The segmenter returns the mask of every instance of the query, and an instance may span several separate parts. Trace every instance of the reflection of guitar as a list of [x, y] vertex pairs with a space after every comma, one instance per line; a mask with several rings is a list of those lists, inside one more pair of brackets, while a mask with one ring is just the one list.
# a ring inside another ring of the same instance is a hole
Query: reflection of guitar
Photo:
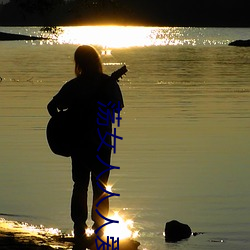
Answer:
[[[66, 111], [62, 111], [58, 112], [55, 116], [51, 117], [49, 121], [47, 126], [46, 133], [47, 139], [49, 146], [53, 153], [63, 156], [68, 157], [71, 155], [71, 147], [73, 139], [71, 135], [74, 128], [73, 129], [74, 124], [72, 124], [72, 117], [71, 113], [67, 110]], [[118, 79], [124, 75], [127, 71], [126, 65], [125, 65], [119, 69], [111, 74], [110, 79], [114, 81], [118, 81]]]

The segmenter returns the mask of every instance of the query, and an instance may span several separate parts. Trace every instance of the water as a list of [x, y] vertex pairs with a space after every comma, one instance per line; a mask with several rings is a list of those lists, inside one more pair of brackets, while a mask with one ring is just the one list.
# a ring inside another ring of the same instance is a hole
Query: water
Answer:
[[[121, 167], [121, 170], [113, 171], [110, 180], [114, 191], [122, 195], [111, 199], [111, 209], [134, 221], [135, 228], [140, 231], [140, 249], [154, 250], [179, 249], [249, 249], [250, 245], [249, 235], [250, 227], [249, 215], [250, 203], [249, 193], [250, 137], [250, 48], [240, 48], [227, 46], [228, 42], [237, 39], [249, 39], [250, 29], [194, 28], [141, 28], [141, 34], [133, 38], [134, 30], [129, 27], [122, 32], [127, 32], [129, 44], [117, 42], [112, 44], [107, 38], [92, 41], [100, 52], [105, 47], [112, 49], [112, 56], [102, 55], [105, 72], [110, 73], [125, 62], [130, 70], [127, 75], [120, 83], [126, 106], [122, 114], [123, 120], [117, 134], [125, 138], [117, 144], [117, 154], [113, 156], [113, 164]], [[75, 41], [65, 37], [57, 43], [15, 41], [17, 42], [0, 42], [0, 63], [1, 67], [0, 100], [0, 213], [11, 214], [13, 216], [0, 216], [61, 229], [68, 232], [73, 228], [70, 219], [70, 200], [72, 185], [71, 178], [70, 159], [53, 155], [48, 148], [45, 136], [45, 130], [49, 117], [45, 106], [64, 82], [74, 77], [73, 53], [78, 43], [84, 42], [85, 36], [81, 36], [82, 40]], [[165, 243], [162, 233], [166, 222], [174, 219], [189, 224], [193, 231], [204, 232], [203, 234], [175, 244]], [[1, 31], [19, 32], [33, 35], [38, 33], [38, 27], [1, 27]], [[91, 32], [96, 33], [93, 27]]]

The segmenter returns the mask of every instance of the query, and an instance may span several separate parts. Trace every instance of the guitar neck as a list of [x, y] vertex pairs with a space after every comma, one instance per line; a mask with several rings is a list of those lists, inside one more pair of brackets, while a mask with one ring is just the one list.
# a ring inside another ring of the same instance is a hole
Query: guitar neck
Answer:
[[126, 65], [123, 66], [119, 69], [113, 72], [110, 77], [111, 77], [112, 80], [118, 81], [120, 77], [121, 79], [123, 75], [126, 74], [127, 70], [128, 72]]

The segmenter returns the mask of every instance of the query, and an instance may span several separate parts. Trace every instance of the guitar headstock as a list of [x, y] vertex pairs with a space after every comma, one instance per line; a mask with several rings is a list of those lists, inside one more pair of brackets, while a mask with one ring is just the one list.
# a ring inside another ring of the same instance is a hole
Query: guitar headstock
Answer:
[[118, 79], [120, 78], [128, 71], [126, 65], [123, 66], [119, 69], [115, 71], [111, 74], [111, 78], [116, 81], [120, 80]]

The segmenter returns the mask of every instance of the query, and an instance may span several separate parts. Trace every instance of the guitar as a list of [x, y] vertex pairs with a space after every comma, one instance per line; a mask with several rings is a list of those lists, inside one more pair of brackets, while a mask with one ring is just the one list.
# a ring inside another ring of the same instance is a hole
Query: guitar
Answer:
[[[62, 156], [67, 157], [71, 156], [71, 145], [73, 145], [72, 132], [74, 130], [72, 122], [72, 117], [71, 113], [68, 110], [64, 111], [59, 111], [56, 115], [51, 117], [47, 125], [46, 132], [47, 141], [50, 148], [52, 152], [58, 155]], [[119, 69], [112, 73], [109, 79], [107, 80], [117, 81], [128, 71], [126, 65], [124, 65]]]

